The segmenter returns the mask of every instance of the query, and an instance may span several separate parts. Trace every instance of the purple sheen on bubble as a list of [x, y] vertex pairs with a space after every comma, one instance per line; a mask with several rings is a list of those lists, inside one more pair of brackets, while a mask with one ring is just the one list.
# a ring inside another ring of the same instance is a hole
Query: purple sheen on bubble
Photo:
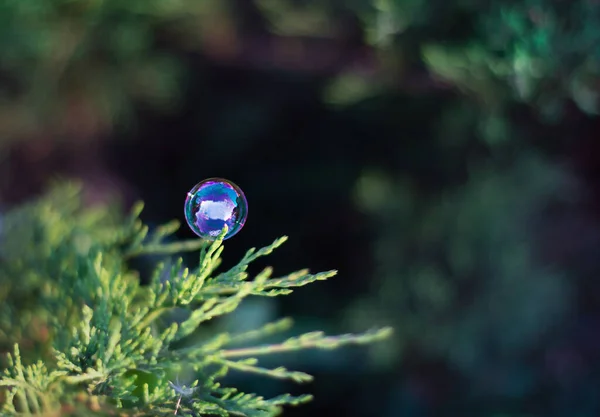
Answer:
[[189, 191], [185, 203], [185, 218], [192, 231], [202, 238], [210, 240], [216, 239], [226, 225], [228, 229], [224, 239], [228, 239], [238, 233], [245, 223], [248, 212], [248, 206], [246, 198], [241, 189], [231, 181], [220, 178], [211, 178], [200, 182]]

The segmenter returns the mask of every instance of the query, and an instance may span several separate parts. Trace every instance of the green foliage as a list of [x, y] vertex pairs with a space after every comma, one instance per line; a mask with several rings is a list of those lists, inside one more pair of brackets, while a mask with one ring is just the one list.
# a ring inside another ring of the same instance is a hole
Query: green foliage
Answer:
[[[340, 38], [348, 28], [345, 17], [351, 12], [364, 24], [364, 39], [377, 50], [363, 72], [359, 74], [355, 65], [348, 66], [324, 93], [325, 100], [336, 104], [349, 103], [386, 89], [385, 83], [396, 85], [411, 81], [402, 79], [415, 60], [422, 59], [434, 75], [445, 80], [496, 110], [516, 100], [530, 104], [551, 120], [558, 119], [565, 99], [573, 100], [584, 112], [598, 113], [598, 79], [600, 71], [600, 4], [586, 0], [563, 1], [559, 0], [496, 1], [470, 0], [355, 0], [344, 2], [313, 0], [303, 2], [260, 0], [254, 4], [268, 28], [277, 35]], [[185, 64], [173, 52], [179, 49], [226, 54], [237, 49], [248, 16], [229, 1], [202, 0], [151, 1], [81, 0], [10, 0], [0, 3], [0, 46], [3, 52], [0, 67], [3, 82], [0, 91], [0, 144], [18, 139], [88, 137], [104, 133], [120, 121], [132, 121], [134, 105], [142, 103], [166, 110], [175, 109], [186, 73]]]
[[[397, 43], [416, 42], [421, 49], [423, 59], [433, 73], [492, 106], [504, 105], [510, 100], [522, 101], [539, 109], [542, 114], [552, 120], [558, 118], [565, 99], [573, 99], [583, 111], [595, 114], [599, 111], [597, 80], [600, 75], [600, 51], [598, 47], [600, 40], [600, 3], [584, 0], [563, 1], [557, 0], [496, 1], [467, 0], [461, 1], [380, 0], [373, 2], [372, 11], [363, 13], [369, 36], [374, 45], [386, 48]], [[416, 40], [402, 36], [410, 29], [418, 36]], [[402, 54], [401, 49], [394, 49], [391, 54]]]
[[[393, 320], [399, 330], [391, 343], [374, 352], [374, 357], [389, 367], [389, 361], [399, 360], [403, 348], [414, 348], [431, 356], [447, 360], [452, 366], [477, 381], [489, 374], [511, 372], [508, 368], [550, 336], [557, 323], [568, 316], [573, 300], [572, 288], [564, 273], [548, 260], [540, 261], [537, 237], [544, 227], [541, 216], [548, 208], [569, 204], [574, 197], [572, 180], [563, 170], [533, 155], [524, 155], [507, 167], [478, 167], [470, 170], [468, 181], [462, 186], [433, 195], [425, 193], [413, 182], [405, 178], [392, 179], [380, 174], [365, 175], [358, 186], [358, 200], [365, 211], [373, 215], [374, 227], [379, 231], [373, 246], [377, 267], [372, 298], [358, 301], [350, 313], [355, 323], [377, 320]], [[511, 382], [510, 390], [520, 390], [518, 384]]]
[[[335, 276], [335, 271], [311, 274], [306, 270], [272, 278], [272, 268], [266, 268], [252, 278], [247, 271], [248, 265], [258, 258], [268, 255], [286, 241], [284, 237], [259, 250], [250, 249], [237, 265], [227, 271], [217, 272], [223, 251], [222, 236], [211, 244], [198, 240], [170, 243], [162, 242], [179, 228], [176, 221], [150, 231], [138, 218], [143, 206], [137, 205], [129, 217], [122, 220], [116, 208], [87, 208], [82, 206], [77, 186], [56, 186], [46, 197], [7, 213], [3, 220], [0, 251], [3, 261], [0, 270], [2, 331], [0, 338], [3, 348], [11, 350], [0, 384], [4, 388], [3, 415], [65, 413], [69, 412], [118, 413], [125, 415], [171, 415], [177, 410], [181, 415], [268, 416], [277, 414], [281, 406], [299, 404], [311, 399], [309, 395], [294, 397], [287, 394], [268, 399], [221, 386], [220, 381], [231, 369], [300, 382], [311, 381], [311, 375], [283, 368], [267, 369], [258, 365], [258, 356], [307, 348], [330, 349], [349, 344], [364, 344], [387, 337], [391, 330], [386, 328], [356, 335], [327, 336], [320, 332], [310, 333], [270, 345], [247, 345], [266, 336], [289, 328], [292, 322], [287, 318], [241, 334], [222, 333], [198, 340], [196, 331], [209, 321], [234, 311], [247, 296], [271, 297], [291, 293], [294, 288]], [[182, 260], [157, 265], [149, 285], [140, 285], [138, 273], [129, 266], [130, 258], [146, 254], [170, 255], [179, 252], [200, 250], [199, 266], [192, 269], [184, 268]], [[189, 385], [184, 386], [172, 381], [181, 369], [192, 369], [198, 377]], [[182, 321], [172, 320], [171, 313], [176, 310], [187, 312]]]
[[289, 1], [257, 0], [256, 5], [269, 23], [270, 29], [275, 33], [286, 36], [304, 36], [327, 35], [331, 35], [330, 15], [332, 8], [331, 2], [325, 1], [311, 1], [299, 3]]
[[128, 118], [135, 103], [141, 102], [169, 111], [176, 103], [183, 74], [181, 63], [171, 53], [157, 47], [156, 38], [160, 30], [167, 31], [175, 26], [179, 32], [186, 27], [185, 34], [178, 33], [179, 39], [198, 38], [200, 34], [189, 29], [189, 21], [201, 18], [203, 10], [192, 0], [167, 1], [53, 0], [41, 2], [34, 0], [8, 0], [0, 3], [0, 47], [3, 52], [0, 67], [4, 82], [0, 94], [0, 140], [5, 141], [42, 134], [46, 136], [71, 136], [85, 137], [107, 131], [114, 124]]
[[[564, 102], [572, 99], [584, 112], [598, 114], [599, 97], [598, 82], [600, 74], [600, 3], [586, 0], [563, 1], [559, 0], [494, 1], [474, 0], [354, 0], [344, 3], [345, 8], [350, 10], [363, 22], [364, 40], [376, 49], [376, 55], [370, 63], [378, 76], [369, 75], [363, 84], [370, 84], [375, 93], [381, 89], [381, 80], [387, 78], [391, 84], [397, 85], [415, 60], [421, 59], [436, 78], [440, 78], [485, 104], [494, 111], [515, 101], [531, 104], [548, 121], [559, 120]], [[327, 28], [336, 27], [341, 10], [335, 2], [311, 0], [303, 2], [262, 0], [258, 3], [275, 33], [312, 35], [325, 33]], [[349, 67], [333, 83], [334, 90], [340, 84], [349, 84], [350, 74], [356, 72], [356, 78], [361, 77], [355, 67]], [[355, 81], [348, 88], [355, 91], [359, 84]], [[354, 91], [348, 91], [348, 95], [357, 95]]]

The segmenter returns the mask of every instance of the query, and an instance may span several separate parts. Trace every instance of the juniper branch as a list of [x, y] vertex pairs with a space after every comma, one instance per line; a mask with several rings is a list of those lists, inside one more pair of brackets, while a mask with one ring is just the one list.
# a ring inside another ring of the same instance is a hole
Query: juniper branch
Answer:
[[315, 348], [320, 349], [335, 349], [347, 345], [354, 344], [358, 345], [367, 344], [384, 339], [390, 336], [392, 332], [392, 328], [387, 327], [369, 331], [362, 334], [346, 334], [338, 336], [326, 336], [321, 332], [314, 332], [305, 334], [301, 336], [290, 338], [279, 344], [272, 344], [253, 347], [221, 350], [221, 355], [226, 358], [253, 356], [275, 353], [288, 352], [303, 349]]
[[278, 379], [289, 379], [299, 383], [311, 382], [314, 378], [307, 373], [295, 371], [290, 371], [283, 367], [279, 367], [274, 369], [268, 369], [257, 366], [257, 358], [251, 358], [239, 361], [234, 361], [223, 359], [216, 360], [216, 362], [224, 365], [232, 369], [236, 369], [244, 372], [248, 372], [266, 376]]
[[[391, 332], [388, 328], [357, 335], [325, 336], [321, 331], [290, 338], [281, 343], [238, 348], [233, 346], [256, 341], [291, 328], [291, 320], [283, 319], [242, 334], [221, 333], [199, 344], [184, 343], [203, 322], [233, 312], [247, 296], [273, 296], [287, 294], [294, 288], [335, 276], [336, 270], [311, 275], [306, 269], [273, 279], [271, 268], [266, 268], [252, 278], [247, 271], [248, 265], [260, 257], [268, 255], [288, 239], [283, 237], [260, 249], [250, 249], [236, 266], [226, 271], [214, 274], [220, 264], [226, 228], [214, 242], [191, 241], [176, 243], [163, 243], [179, 226], [178, 222], [170, 222], [152, 231], [138, 219], [143, 205], [135, 205], [128, 219], [122, 220], [108, 212], [92, 211], [83, 208], [76, 188], [55, 189], [43, 199], [9, 214], [8, 240], [26, 239], [21, 246], [26, 257], [8, 256], [8, 266], [0, 271], [0, 280], [8, 273], [32, 277], [10, 290], [28, 293], [42, 289], [34, 310], [19, 310], [21, 305], [10, 305], [10, 297], [5, 299], [16, 318], [36, 315], [51, 332], [44, 360], [27, 366], [23, 365], [18, 345], [8, 357], [8, 367], [1, 373], [0, 388], [5, 390], [3, 412], [7, 415], [54, 412], [80, 395], [86, 396], [99, 407], [114, 408], [102, 402], [106, 399], [132, 415], [171, 415], [178, 396], [164, 376], [167, 370], [190, 365], [203, 375], [195, 395], [183, 400], [181, 413], [272, 417], [281, 405], [295, 405], [310, 400], [310, 396], [293, 397], [288, 395], [267, 399], [221, 387], [218, 381], [231, 369], [300, 382], [310, 381], [310, 375], [280, 367], [269, 369], [258, 366], [256, 356], [308, 348], [331, 349], [350, 344], [364, 344], [383, 339]], [[150, 286], [141, 287], [134, 272], [128, 269], [126, 258], [155, 252], [167, 256], [175, 252], [200, 249], [199, 266], [192, 270], [183, 267], [183, 261], [157, 267]], [[185, 309], [189, 315], [182, 321], [165, 326], [158, 319], [174, 308]]]

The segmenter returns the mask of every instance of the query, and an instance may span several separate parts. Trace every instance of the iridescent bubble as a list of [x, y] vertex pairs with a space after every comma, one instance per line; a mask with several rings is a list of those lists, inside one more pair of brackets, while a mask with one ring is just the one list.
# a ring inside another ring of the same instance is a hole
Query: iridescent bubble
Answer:
[[224, 239], [228, 239], [240, 231], [246, 221], [248, 210], [247, 200], [241, 189], [231, 181], [220, 178], [211, 178], [200, 182], [189, 191], [185, 203], [185, 217], [190, 228], [201, 238], [212, 240], [216, 239], [226, 225], [228, 229]]

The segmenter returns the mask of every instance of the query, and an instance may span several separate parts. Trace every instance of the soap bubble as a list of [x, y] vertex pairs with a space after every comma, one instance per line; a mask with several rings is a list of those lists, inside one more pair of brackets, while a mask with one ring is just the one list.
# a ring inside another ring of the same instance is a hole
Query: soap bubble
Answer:
[[188, 192], [185, 204], [185, 217], [190, 228], [201, 238], [212, 240], [216, 239], [226, 225], [228, 230], [223, 239], [228, 239], [240, 231], [246, 221], [248, 210], [247, 200], [241, 189], [231, 181], [221, 178], [209, 178], [198, 183]]

